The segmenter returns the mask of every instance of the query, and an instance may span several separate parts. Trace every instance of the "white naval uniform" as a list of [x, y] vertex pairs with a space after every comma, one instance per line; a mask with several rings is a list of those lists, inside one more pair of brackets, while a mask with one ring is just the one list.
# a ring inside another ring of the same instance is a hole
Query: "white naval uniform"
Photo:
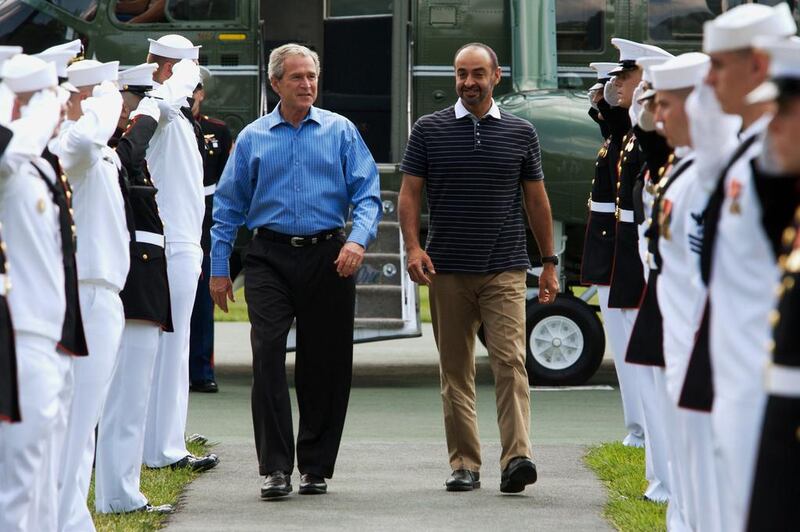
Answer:
[[[0, 424], [0, 528], [3, 532], [55, 530], [57, 521], [56, 465], [52, 462], [59, 454], [57, 429], [61, 410], [59, 402], [65, 389], [70, 365], [69, 358], [56, 352], [56, 344], [60, 340], [66, 307], [65, 286], [58, 207], [54, 203], [49, 190], [34, 166], [34, 161], [51, 182], [55, 182], [56, 176], [47, 162], [31, 153], [40, 153], [45, 147], [37, 146], [27, 155], [6, 152], [0, 172], [0, 213], [9, 266], [8, 275], [12, 286], [6, 298], [12, 314], [16, 346], [21, 416], [21, 423]], [[16, 139], [27, 139], [25, 128], [14, 128]], [[40, 122], [26, 124], [38, 130], [47, 129]]]
[[[637, 384], [645, 429], [645, 474], [648, 484], [644, 495], [651, 500], [661, 502], [669, 500], [671, 489], [669, 481], [669, 461], [666, 429], [663, 416], [665, 397], [663, 368], [625, 363], [631, 367]], [[648, 281], [651, 264], [648, 249], [648, 240], [645, 234], [650, 226], [654, 195], [644, 186], [642, 193], [645, 221], [636, 227], [639, 234], [638, 246], [645, 282]], [[627, 343], [630, 339], [639, 309], [622, 309], [627, 351]], [[651, 176], [652, 182], [657, 182], [659, 178]]]
[[83, 531], [94, 529], [87, 502], [95, 449], [95, 430], [110, 386], [125, 320], [119, 293], [124, 286], [129, 266], [129, 237], [119, 176], [120, 162], [115, 152], [105, 145], [118, 123], [122, 102], [117, 90], [83, 100], [83, 115], [76, 121], [62, 125], [57, 154], [73, 188], [74, 219], [77, 233], [77, 263], [80, 303], [89, 355], [73, 360], [73, 398], [61, 466], [59, 497], [59, 531]]
[[175, 463], [189, 454], [186, 448], [184, 433], [188, 409], [189, 378], [188, 374], [190, 321], [202, 262], [202, 251], [200, 244], [205, 206], [204, 197], [202, 158], [192, 125], [179, 108], [185, 107], [199, 79], [199, 68], [189, 61], [187, 68], [177, 69], [186, 59], [176, 65], [171, 78], [155, 91], [161, 99], [159, 105], [161, 113], [159, 125], [150, 143], [146, 157], [152, 180], [159, 191], [156, 199], [164, 226], [166, 259], [174, 332], [161, 335], [148, 411], [143, 462], [149, 467], [162, 467]]
[[[698, 178], [696, 165], [692, 165], [683, 172], [664, 194], [664, 201], [670, 203], [669, 221], [659, 240], [659, 251], [662, 257], [662, 266], [657, 288], [659, 305], [662, 317], [668, 416], [672, 422], [669, 432], [673, 459], [670, 463], [673, 482], [678, 491], [680, 508], [684, 522], [689, 529], [698, 532], [721, 532], [718, 492], [715, 473], [711, 432], [711, 419], [708, 413], [685, 409], [678, 406], [696, 334], [700, 324], [707, 294], [699, 274], [699, 254], [702, 241], [702, 215], [712, 191], [707, 179], [702, 181]], [[684, 161], [693, 158], [693, 154], [685, 156]]]
[[774, 305], [773, 292], [779, 281], [779, 271], [772, 248], [762, 224], [762, 211], [750, 164], [762, 151], [762, 138], [770, 117], [763, 116], [744, 131], [740, 138], [742, 142], [755, 135], [757, 139], [725, 174], [725, 197], [720, 214], [709, 285], [710, 304], [709, 337], [714, 389], [714, 404], [711, 416], [715, 447], [715, 463], [721, 496], [722, 529], [727, 531], [738, 532], [745, 526], [766, 396], [763, 373], [769, 358], [769, 344], [773, 335], [768, 316]]

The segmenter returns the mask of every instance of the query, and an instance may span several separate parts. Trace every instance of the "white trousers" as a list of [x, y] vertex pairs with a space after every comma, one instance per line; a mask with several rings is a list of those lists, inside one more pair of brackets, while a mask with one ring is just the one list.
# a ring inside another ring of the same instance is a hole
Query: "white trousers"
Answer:
[[622, 309], [608, 308], [609, 286], [598, 286], [598, 297], [605, 328], [610, 345], [613, 354], [623, 408], [623, 415], [627, 433], [622, 443], [628, 446], [643, 447], [645, 435], [644, 430], [644, 417], [636, 375], [637, 367], [624, 361], [629, 337], [629, 330], [626, 334]]
[[667, 531], [672, 532], [692, 532], [688, 516], [688, 509], [689, 485], [684, 473], [681, 462], [686, 455], [682, 448], [685, 440], [684, 427], [679, 424], [677, 408], [667, 391], [667, 384], [666, 373], [663, 368], [654, 367], [654, 386], [653, 395], [657, 398], [658, 404], [661, 409], [661, 426], [663, 430], [663, 443], [661, 447], [666, 456], [669, 497], [666, 515], [667, 523]]
[[682, 484], [683, 504], [686, 521], [690, 529], [695, 532], [722, 532], [719, 499], [719, 492], [714, 464], [714, 452], [710, 414], [674, 407], [677, 430], [680, 436], [678, 445], [676, 445], [676, 463], [678, 467], [680, 480]]
[[715, 395], [711, 420], [714, 448], [714, 461], [720, 496], [720, 513], [722, 520], [722, 529], [726, 531], [739, 532], [745, 528], [749, 510], [750, 494], [752, 487], [766, 401], [766, 394], [761, 390], [748, 394], [747, 400], [735, 400], [725, 397], [719, 393]]
[[89, 355], [85, 357], [76, 357], [73, 361], [73, 396], [62, 457], [59, 492], [59, 531], [85, 531], [95, 529], [87, 504], [87, 500], [95, 452], [95, 430], [109, 389], [117, 358], [124, 322], [124, 310], [117, 291], [105, 285], [89, 282], [79, 282], [79, 296], [84, 328]]
[[0, 423], [0, 529], [4, 532], [31, 531], [50, 532], [56, 530], [58, 501], [54, 459], [59, 456], [57, 427], [64, 424], [58, 418], [63, 411], [59, 402], [64, 398], [64, 390], [70, 366], [69, 358], [56, 352], [56, 342], [39, 335], [15, 332], [21, 421], [17, 423]]
[[95, 469], [95, 508], [98, 513], [109, 513], [133, 511], [147, 504], [148, 500], [140, 491], [140, 478], [148, 407], [159, 343], [160, 327], [152, 323], [138, 320], [126, 320], [120, 347], [117, 367], [112, 379], [111, 392], [107, 398], [100, 418]]
[[153, 384], [148, 409], [143, 460], [148, 467], [162, 467], [175, 463], [189, 454], [185, 442], [185, 430], [188, 408], [189, 380], [189, 344], [191, 315], [202, 265], [202, 249], [198, 245], [187, 243], [168, 243], [165, 248], [174, 332], [162, 334], [159, 343]]
[[[664, 427], [662, 394], [656, 390], [663, 389], [663, 395], [666, 396], [666, 386], [662, 369], [633, 364], [627, 364], [631, 372], [632, 378], [636, 383], [639, 399], [639, 403], [643, 417], [645, 437], [645, 476], [649, 483], [644, 495], [653, 501], [666, 502], [669, 498], [668, 478], [669, 474], [666, 447], [667, 443]], [[621, 310], [626, 341], [625, 351], [639, 310]], [[654, 369], [659, 369], [658, 376], [660, 383], [656, 382], [657, 374]]]

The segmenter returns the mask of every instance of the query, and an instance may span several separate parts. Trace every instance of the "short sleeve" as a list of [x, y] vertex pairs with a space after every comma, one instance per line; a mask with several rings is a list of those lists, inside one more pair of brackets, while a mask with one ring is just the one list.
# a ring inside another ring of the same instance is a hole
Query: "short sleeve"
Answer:
[[521, 179], [528, 181], [535, 181], [544, 179], [541, 163], [541, 154], [538, 136], [535, 129], [531, 126], [529, 133], [528, 144], [522, 165], [521, 174]]
[[400, 168], [402, 173], [424, 178], [428, 175], [428, 163], [427, 148], [424, 131], [424, 123], [421, 118], [415, 124], [410, 135], [402, 162]]

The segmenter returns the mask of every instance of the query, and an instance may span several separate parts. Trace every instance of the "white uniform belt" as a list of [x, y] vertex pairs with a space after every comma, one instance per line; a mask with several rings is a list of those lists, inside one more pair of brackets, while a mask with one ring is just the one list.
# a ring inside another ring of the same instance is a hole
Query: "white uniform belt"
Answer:
[[614, 213], [616, 208], [615, 203], [611, 202], [597, 202], [591, 201], [590, 208], [591, 212], [606, 213]]
[[0, 296], [6, 296], [7, 294], [7, 290], [8, 278], [6, 274], [0, 274]]
[[136, 241], [150, 244], [158, 246], [163, 248], [165, 244], [164, 236], [165, 235], [151, 232], [143, 231], [136, 230], [135, 235]]
[[769, 394], [789, 397], [800, 398], [800, 367], [795, 367], [769, 364], [766, 369], [765, 374], [765, 389]]
[[617, 219], [622, 222], [633, 223], [634, 221], [634, 210], [618, 209], [617, 212]]
[[212, 195], [215, 193], [217, 185], [215, 184], [211, 184], [213, 185], [205, 186], [204, 189], [204, 195], [207, 196]]

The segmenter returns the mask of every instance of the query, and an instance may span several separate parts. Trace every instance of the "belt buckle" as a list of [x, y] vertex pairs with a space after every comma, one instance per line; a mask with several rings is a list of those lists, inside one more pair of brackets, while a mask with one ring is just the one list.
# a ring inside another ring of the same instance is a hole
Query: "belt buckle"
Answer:
[[302, 241], [304, 240], [303, 237], [294, 236], [290, 238], [290, 245], [294, 247], [303, 247]]

